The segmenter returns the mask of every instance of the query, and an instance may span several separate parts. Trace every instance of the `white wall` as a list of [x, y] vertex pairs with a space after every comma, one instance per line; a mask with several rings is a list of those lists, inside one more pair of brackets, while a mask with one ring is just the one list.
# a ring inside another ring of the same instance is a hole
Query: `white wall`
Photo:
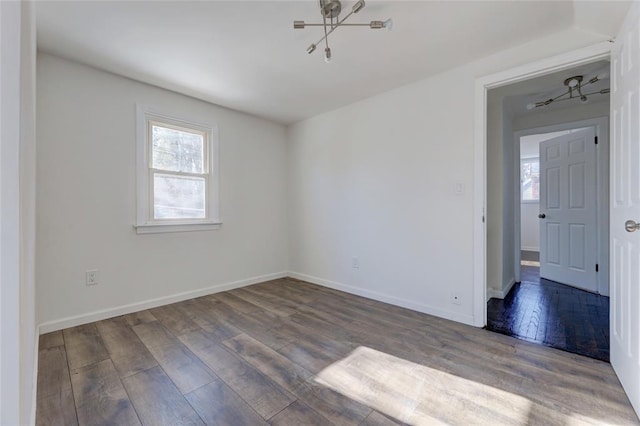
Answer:
[[487, 235], [487, 286], [490, 297], [502, 297], [515, 282], [513, 229], [514, 225], [514, 169], [512, 159], [514, 155], [512, 123], [512, 117], [510, 112], [503, 104], [503, 98], [495, 95], [495, 91], [489, 91], [487, 103], [487, 202], [486, 213]]
[[0, 226], [0, 332], [0, 425], [32, 424], [33, 420], [34, 400], [33, 396], [35, 375], [34, 362], [37, 335], [34, 305], [35, 203], [34, 193], [35, 177], [34, 101], [35, 79], [35, 28], [31, 3], [23, 2], [0, 2]]
[[536, 203], [521, 203], [521, 249], [522, 250], [539, 252], [540, 248], [539, 223], [540, 219], [536, 216], [539, 214], [539, 203], [535, 202]]
[[[600, 41], [595, 35], [572, 29], [507, 51], [293, 125], [289, 130], [289, 175], [290, 269], [299, 277], [437, 315], [469, 323], [473, 323], [472, 296], [472, 222], [473, 159], [474, 81], [478, 77]], [[461, 295], [461, 306], [451, 303], [452, 291]], [[351, 268], [352, 257], [359, 257], [360, 269]], [[455, 194], [457, 183], [464, 184], [465, 194]]]
[[[37, 255], [38, 311], [45, 331], [138, 309], [146, 302], [158, 304], [181, 298], [193, 297], [199, 290], [227, 284], [240, 285], [281, 275], [287, 269], [286, 184], [286, 131], [284, 126], [44, 54], [39, 54], [37, 103], [38, 123], [37, 232]], [[135, 102], [175, 111], [196, 121], [213, 121], [218, 124], [220, 147], [220, 206], [222, 229], [214, 231], [137, 235], [133, 227], [136, 218], [135, 121]], [[99, 269], [100, 284], [90, 287], [85, 286], [86, 269]]]

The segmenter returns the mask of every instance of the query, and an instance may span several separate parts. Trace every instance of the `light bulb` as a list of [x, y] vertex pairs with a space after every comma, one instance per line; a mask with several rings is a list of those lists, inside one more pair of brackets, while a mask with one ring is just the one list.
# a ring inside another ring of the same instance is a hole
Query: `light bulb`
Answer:
[[526, 106], [527, 110], [531, 110], [535, 108], [537, 106], [533, 103], [528, 103]]
[[364, 0], [359, 0], [359, 1], [355, 3], [352, 9], [353, 14], [354, 13], [357, 13], [364, 8], [365, 4]]
[[383, 27], [387, 29], [388, 30], [392, 30], [393, 26], [393, 20], [390, 18], [383, 22]]
[[326, 49], [325, 47], [325, 62], [330, 62], [332, 57], [331, 54], [331, 50], [328, 46]]
[[315, 44], [311, 44], [307, 49], [307, 53], [310, 54], [314, 52], [316, 48], [316, 45]]

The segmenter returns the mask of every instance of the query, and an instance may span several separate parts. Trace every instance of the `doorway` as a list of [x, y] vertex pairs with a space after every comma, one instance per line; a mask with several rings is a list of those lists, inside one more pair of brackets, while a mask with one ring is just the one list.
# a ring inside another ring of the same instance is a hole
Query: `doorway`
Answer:
[[[607, 60], [595, 62], [488, 92], [487, 171], [487, 328], [527, 340], [608, 361], [609, 336], [608, 265], [608, 96], [601, 97], [586, 108], [581, 103], [529, 116], [517, 116], [518, 106], [513, 104], [524, 100], [523, 92], [575, 73], [591, 74], [610, 68]], [[559, 156], [549, 155], [552, 173], [546, 174], [540, 179], [540, 143], [551, 144], [543, 153], [564, 152], [564, 169], [557, 169]], [[555, 192], [543, 209], [537, 198], [546, 194], [540, 187], [549, 176], [558, 178], [542, 188]], [[539, 261], [547, 262], [554, 274], [540, 274]], [[539, 134], [534, 148], [521, 148], [521, 140], [535, 139]], [[557, 199], [560, 186], [569, 208], [563, 209]], [[563, 222], [557, 218], [561, 212], [579, 215]], [[532, 234], [539, 236], [541, 230], [543, 239], [554, 235], [541, 245], [540, 238], [532, 242]], [[577, 163], [579, 157], [591, 158], [590, 162]], [[584, 293], [573, 287], [586, 288], [591, 292]], [[563, 274], [556, 274], [560, 266], [564, 267]], [[494, 117], [497, 111], [501, 119]], [[541, 228], [540, 221], [547, 227]]]
[[540, 148], [559, 140], [578, 140], [580, 134], [596, 134], [601, 136], [593, 172], [597, 178], [593, 196], [599, 201], [593, 218], [602, 221], [594, 232], [594, 240], [605, 245], [591, 256], [597, 258], [602, 254], [603, 269], [608, 270], [608, 203], [608, 120], [607, 117], [540, 128], [535, 128], [513, 134], [518, 147], [515, 151], [514, 162], [518, 168], [516, 190], [519, 220], [515, 221], [514, 236], [519, 235], [516, 257], [518, 274], [517, 282], [503, 298], [490, 298], [487, 304], [487, 329], [529, 341], [565, 350], [609, 362], [609, 307], [608, 288], [608, 273], [598, 283], [598, 287], [587, 291], [576, 288], [581, 286], [568, 281], [562, 284], [540, 276], [540, 258], [549, 258], [539, 238], [545, 234], [541, 231], [539, 213], [545, 210], [540, 205], [540, 198], [545, 198], [544, 189], [539, 186], [545, 180], [540, 178]]

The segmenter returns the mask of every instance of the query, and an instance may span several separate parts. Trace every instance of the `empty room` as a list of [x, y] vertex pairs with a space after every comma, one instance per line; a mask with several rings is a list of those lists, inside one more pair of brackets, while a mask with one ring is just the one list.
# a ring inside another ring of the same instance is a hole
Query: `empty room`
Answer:
[[0, 2], [0, 425], [489, 425], [640, 424], [640, 3], [636, 1], [392, 1], [388, 0], [228, 1], [8, 1]]

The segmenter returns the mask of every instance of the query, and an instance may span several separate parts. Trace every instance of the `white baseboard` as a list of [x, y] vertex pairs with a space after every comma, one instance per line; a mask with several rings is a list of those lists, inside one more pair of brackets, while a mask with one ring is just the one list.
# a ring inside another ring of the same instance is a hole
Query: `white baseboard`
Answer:
[[502, 291], [493, 289], [487, 289], [487, 302], [489, 298], [493, 298], [504, 299], [511, 289], [515, 283], [515, 279], [512, 279], [507, 286], [504, 287]]
[[424, 313], [474, 326], [473, 316], [469, 315], [465, 315], [439, 308], [385, 294], [324, 279], [300, 273], [289, 271], [287, 276], [304, 281], [364, 297], [378, 301], [383, 302]]
[[247, 279], [216, 285], [201, 289], [189, 291], [147, 300], [117, 307], [100, 310], [47, 322], [43, 323], [39, 325], [39, 333], [42, 334], [66, 328], [89, 323], [156, 307], [206, 295], [242, 287], [262, 282], [286, 277], [288, 274], [285, 272], [276, 273], [253, 277]]
[[504, 295], [502, 291], [493, 289], [487, 289], [487, 301], [492, 298], [504, 299]]

